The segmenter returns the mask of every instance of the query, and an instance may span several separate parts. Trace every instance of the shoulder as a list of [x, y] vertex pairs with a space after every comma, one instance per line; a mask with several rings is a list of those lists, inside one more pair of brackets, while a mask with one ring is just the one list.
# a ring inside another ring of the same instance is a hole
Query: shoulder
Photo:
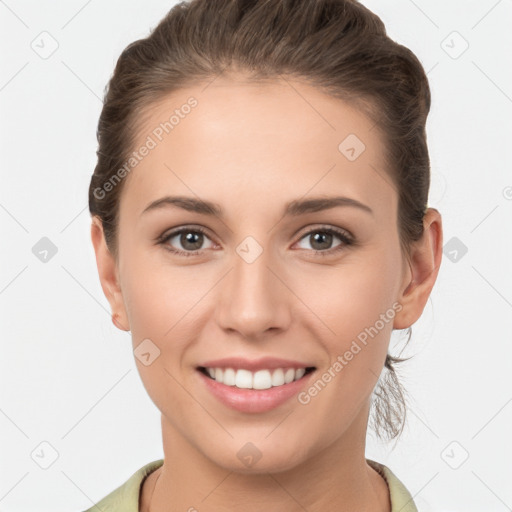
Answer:
[[141, 486], [145, 478], [151, 473], [163, 465], [164, 459], [159, 459], [145, 465], [139, 469], [125, 482], [84, 512], [96, 512], [100, 510], [103, 512], [139, 512], [139, 499]]
[[381, 474], [386, 481], [387, 482], [390, 494], [391, 506], [391, 512], [419, 512], [410, 493], [405, 486], [391, 470], [385, 465], [369, 459], [366, 459], [369, 465]]

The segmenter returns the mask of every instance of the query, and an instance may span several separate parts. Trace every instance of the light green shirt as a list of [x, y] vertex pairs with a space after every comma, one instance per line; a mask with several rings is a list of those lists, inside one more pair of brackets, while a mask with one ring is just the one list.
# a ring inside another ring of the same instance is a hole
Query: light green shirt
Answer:
[[[92, 507], [84, 512], [139, 512], [139, 497], [143, 481], [149, 474], [158, 468], [163, 465], [164, 460], [160, 459], [152, 462], [144, 466], [138, 470], [123, 484], [117, 488]], [[385, 479], [389, 487], [391, 504], [391, 512], [418, 512], [411, 495], [402, 483], [392, 472], [389, 468], [384, 465], [369, 459], [366, 459], [369, 465], [379, 472]]]

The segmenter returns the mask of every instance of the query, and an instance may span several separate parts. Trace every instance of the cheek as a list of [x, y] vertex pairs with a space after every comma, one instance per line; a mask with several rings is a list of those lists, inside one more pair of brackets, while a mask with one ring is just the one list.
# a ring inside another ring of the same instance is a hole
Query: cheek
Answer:
[[399, 276], [400, 262], [397, 251], [391, 247], [387, 252], [381, 249], [373, 255], [371, 250], [363, 256], [354, 254], [354, 258], [347, 258], [337, 270], [308, 276], [302, 281], [301, 294], [308, 299], [307, 304], [316, 315], [316, 323], [319, 327], [317, 338], [322, 342], [330, 360], [329, 374], [325, 375], [325, 380], [336, 382], [332, 387], [332, 393], [336, 388], [336, 398], [331, 394], [330, 399], [343, 399], [345, 404], [358, 402], [370, 394], [382, 370], [385, 360], [393, 327], [393, 320], [400, 305], [395, 300], [396, 283]]
[[204, 308], [202, 300], [215, 281], [198, 271], [198, 267], [193, 265], [180, 267], [165, 260], [165, 255], [156, 251], [151, 254], [141, 253], [133, 252], [125, 261], [123, 292], [133, 340], [134, 347], [144, 339], [148, 338], [154, 341], [162, 352], [169, 352], [168, 348], [172, 347], [173, 360], [182, 352], [188, 339], [196, 339], [200, 323], [197, 320]]
[[345, 341], [354, 338], [367, 327], [374, 325], [384, 313], [392, 307], [394, 301], [399, 265], [394, 263], [394, 256], [385, 257], [381, 254], [379, 258], [368, 257], [360, 258], [356, 255], [352, 258], [343, 262], [335, 269], [312, 269], [310, 274], [303, 273], [300, 280], [296, 281], [297, 294], [336, 339]]
[[[133, 256], [126, 259], [125, 280], [123, 290], [130, 324], [133, 348], [135, 352], [135, 361], [143, 384], [150, 398], [160, 411], [167, 411], [170, 417], [188, 417], [187, 408], [191, 404], [178, 383], [181, 379], [179, 374], [184, 355], [191, 341], [200, 338], [198, 316], [200, 310], [198, 303], [207, 290], [206, 284], [201, 285], [193, 282], [193, 267], [189, 267], [187, 271], [149, 261], [148, 257]], [[145, 352], [150, 352], [152, 360], [148, 365], [136, 356]], [[157, 348], [147, 342], [148, 338]], [[136, 349], [140, 345], [144, 350]]]
[[323, 283], [316, 281], [314, 287], [310, 286], [308, 297], [316, 299], [310, 308], [317, 312], [323, 322], [314, 321], [319, 327], [315, 336], [322, 345], [329, 358], [328, 366], [319, 370], [317, 378], [301, 397], [301, 403], [310, 404], [305, 407], [304, 412], [314, 410], [317, 418], [312, 427], [326, 429], [328, 424], [329, 436], [333, 438], [350, 425], [370, 396], [381, 374], [388, 349], [395, 311], [392, 307], [392, 298], [390, 294], [390, 284], [383, 281], [379, 273], [382, 269], [373, 267], [364, 272], [339, 272], [339, 278], [327, 280]]
[[160, 268], [156, 267], [153, 261], [142, 251], [126, 245], [124, 249], [124, 257], [122, 273], [123, 279], [122, 285], [123, 297], [129, 320], [134, 346], [144, 338], [160, 339], [163, 335], [173, 324], [173, 311], [179, 297], [178, 292], [179, 288], [168, 281], [166, 273]]

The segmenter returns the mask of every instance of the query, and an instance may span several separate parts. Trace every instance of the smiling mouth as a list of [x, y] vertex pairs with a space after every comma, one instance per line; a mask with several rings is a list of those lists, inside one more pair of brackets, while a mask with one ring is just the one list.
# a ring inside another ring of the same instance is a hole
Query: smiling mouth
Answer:
[[314, 371], [316, 367], [296, 368], [290, 368], [264, 369], [253, 372], [245, 369], [223, 368], [208, 368], [200, 366], [196, 368], [210, 379], [225, 385], [245, 389], [266, 389], [283, 386], [290, 383], [301, 379]]

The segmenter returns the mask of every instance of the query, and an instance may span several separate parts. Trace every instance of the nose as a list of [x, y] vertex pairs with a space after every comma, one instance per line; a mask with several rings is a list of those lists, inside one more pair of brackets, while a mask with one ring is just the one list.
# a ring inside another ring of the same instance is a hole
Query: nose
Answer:
[[264, 251], [253, 261], [243, 258], [238, 253], [234, 255], [232, 268], [222, 281], [220, 294], [216, 310], [217, 321], [220, 327], [227, 331], [235, 331], [245, 338], [253, 340], [259, 340], [265, 338], [271, 332], [275, 333], [287, 329], [291, 319], [290, 302], [293, 295], [285, 284], [287, 279], [279, 265], [271, 261], [268, 252]]

